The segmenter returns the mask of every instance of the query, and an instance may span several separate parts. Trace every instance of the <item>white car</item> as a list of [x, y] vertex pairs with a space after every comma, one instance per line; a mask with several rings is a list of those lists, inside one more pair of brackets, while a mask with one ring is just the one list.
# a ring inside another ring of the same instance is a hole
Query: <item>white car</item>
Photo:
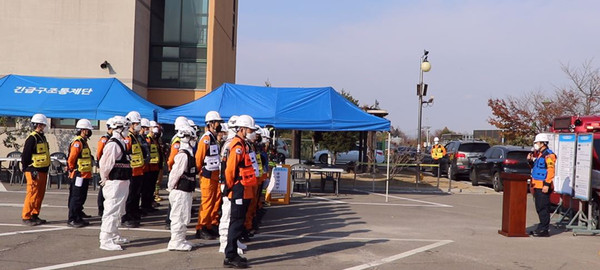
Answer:
[[[359, 158], [359, 150], [350, 150], [352, 151], [342, 153], [338, 153], [336, 161], [337, 164], [345, 164], [351, 162], [358, 162]], [[313, 158], [315, 162], [319, 162], [323, 164], [327, 164], [329, 152], [328, 150], [322, 150], [315, 153]], [[383, 163], [385, 159], [384, 151], [380, 150], [375, 150], [376, 156], [376, 163]]]
[[278, 158], [289, 158], [289, 148], [287, 144], [284, 140], [278, 139], [276, 140], [277, 148]]

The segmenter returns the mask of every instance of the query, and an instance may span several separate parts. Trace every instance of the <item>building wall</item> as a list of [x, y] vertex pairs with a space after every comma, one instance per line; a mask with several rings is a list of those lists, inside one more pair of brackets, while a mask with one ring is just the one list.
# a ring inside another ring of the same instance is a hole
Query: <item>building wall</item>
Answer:
[[149, 55], [150, 45], [149, 41], [150, 39], [150, 8], [151, 0], [137, 0], [135, 7], [134, 41], [133, 68], [133, 74], [132, 89], [143, 96], [147, 98], [148, 78]]
[[236, 56], [237, 38], [237, 0], [230, 0], [228, 1], [211, 1], [211, 11], [214, 16], [210, 16], [210, 24], [208, 53], [207, 80], [207, 90], [211, 91], [218, 87], [224, 83], [235, 83]]
[[[134, 39], [136, 11], [136, 0], [0, 0], [0, 35], [3, 39], [0, 43], [0, 75], [15, 74], [39, 76], [78, 77], [116, 77], [132, 88], [133, 79]], [[100, 64], [106, 60], [111, 64], [112, 69], [101, 70]]]
[[181, 105], [200, 98], [204, 96], [224, 83], [235, 83], [237, 35], [237, 29], [233, 29], [234, 21], [237, 27], [237, 0], [211, 0], [209, 3], [209, 24], [207, 54], [207, 80], [205, 89], [191, 89], [187, 90], [179, 89], [164, 89], [154, 88], [148, 89], [148, 100], [156, 104], [169, 107]]

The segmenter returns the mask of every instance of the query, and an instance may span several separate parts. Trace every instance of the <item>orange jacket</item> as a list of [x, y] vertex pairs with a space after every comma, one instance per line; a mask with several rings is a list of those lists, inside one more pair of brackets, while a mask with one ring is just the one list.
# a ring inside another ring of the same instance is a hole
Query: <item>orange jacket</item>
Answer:
[[97, 155], [96, 155], [98, 163], [101, 158], [103, 154], [103, 151], [104, 147], [110, 138], [112, 136], [110, 136], [107, 134], [101, 137], [97, 144]]
[[[553, 183], [553, 181], [555, 174], [556, 155], [553, 153], [551, 154], [547, 154], [545, 158], [547, 169], [547, 173], [545, 181], [538, 180], [532, 179], [531, 183], [533, 187], [534, 188], [538, 189], [542, 189], [545, 183], [549, 186]], [[545, 149], [540, 149], [537, 154], [536, 158], [542, 158], [543, 150]]]
[[[245, 140], [238, 136], [236, 136], [229, 144], [231, 148], [229, 155], [226, 162], [225, 176], [226, 184], [229, 190], [232, 190], [233, 186], [239, 183], [238, 177], [239, 171], [238, 167], [244, 160], [249, 150], [245, 141]], [[252, 199], [254, 195], [251, 187], [244, 186], [244, 192], [243, 199]], [[232, 198], [232, 192], [231, 191], [227, 197]]]
[[[198, 143], [197, 150], [195, 156], [196, 161], [196, 165], [199, 175], [201, 176], [204, 163], [204, 160], [208, 153], [210, 148], [210, 144], [211, 140], [210, 135], [206, 134], [205, 135], [201, 137], [199, 142]], [[210, 179], [213, 180], [218, 181], [219, 179], [220, 171], [216, 170], [211, 172], [211, 176]]]
[[173, 141], [171, 144], [170, 148], [169, 155], [167, 162], [168, 169], [170, 172], [174, 163], [174, 159], [178, 152], [179, 152], [180, 142], [178, 141]]
[[[84, 148], [89, 148], [86, 142], [78, 140], [74, 140], [71, 144], [69, 148], [69, 154], [67, 162], [68, 168], [69, 172], [70, 170], [69, 177], [74, 179], [77, 171], [77, 162], [79, 158], [80, 154]], [[80, 177], [85, 178], [92, 178], [92, 172], [80, 172]]]

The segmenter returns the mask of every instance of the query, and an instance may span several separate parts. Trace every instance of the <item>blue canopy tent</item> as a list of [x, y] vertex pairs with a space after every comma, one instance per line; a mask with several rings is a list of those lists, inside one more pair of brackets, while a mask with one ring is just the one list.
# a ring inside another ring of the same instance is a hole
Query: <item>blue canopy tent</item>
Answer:
[[31, 116], [36, 113], [42, 113], [51, 118], [70, 118], [79, 119], [84, 118], [98, 120], [107, 119], [116, 115], [124, 115], [133, 110], [139, 111], [143, 118], [156, 119], [158, 113], [164, 109], [142, 98], [116, 78], [59, 78], [13, 75], [8, 75], [0, 79], [0, 115], [11, 116]]
[[253, 86], [232, 84], [225, 83], [204, 97], [197, 100], [159, 113], [158, 122], [172, 124], [178, 116], [184, 116], [198, 123], [204, 123], [204, 117], [207, 112], [213, 110], [218, 111], [225, 120], [234, 115], [248, 114], [252, 116], [258, 125], [263, 126], [269, 124], [279, 129], [311, 130], [316, 131], [386, 131], [390, 129], [390, 124], [389, 120], [368, 114], [349, 101], [330, 87], [316, 88], [286, 88]]

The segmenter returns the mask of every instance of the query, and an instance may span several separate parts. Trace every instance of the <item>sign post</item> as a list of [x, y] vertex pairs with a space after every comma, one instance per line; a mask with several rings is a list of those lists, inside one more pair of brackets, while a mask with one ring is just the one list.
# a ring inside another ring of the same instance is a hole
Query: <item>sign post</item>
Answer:
[[272, 169], [271, 175], [265, 198], [265, 200], [273, 204], [289, 204], [290, 198], [291, 176], [291, 165], [278, 165]]

